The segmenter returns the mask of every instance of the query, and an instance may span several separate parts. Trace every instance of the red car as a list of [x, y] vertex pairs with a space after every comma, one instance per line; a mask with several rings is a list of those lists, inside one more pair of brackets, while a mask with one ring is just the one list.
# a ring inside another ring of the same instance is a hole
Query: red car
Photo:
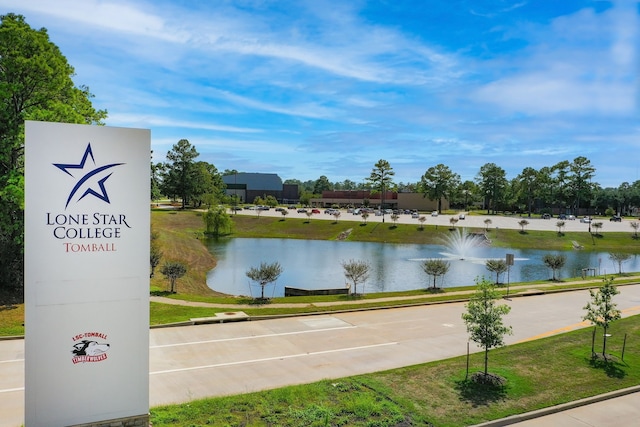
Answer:
[[316, 209], [312, 209], [311, 213], [312, 212], [314, 214], [320, 214], [320, 210]]

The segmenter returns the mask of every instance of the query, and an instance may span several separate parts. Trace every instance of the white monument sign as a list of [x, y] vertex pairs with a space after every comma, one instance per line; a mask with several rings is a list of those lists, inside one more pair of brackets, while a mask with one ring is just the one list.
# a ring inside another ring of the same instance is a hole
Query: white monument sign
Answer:
[[149, 250], [150, 228], [149, 197], [150, 173], [150, 130], [27, 121], [25, 127], [25, 426], [63, 426], [147, 415], [149, 408]]

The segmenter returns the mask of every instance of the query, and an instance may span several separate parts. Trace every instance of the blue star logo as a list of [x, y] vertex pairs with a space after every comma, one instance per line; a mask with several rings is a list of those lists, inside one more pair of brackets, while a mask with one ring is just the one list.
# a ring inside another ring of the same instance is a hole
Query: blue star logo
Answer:
[[[65, 205], [65, 210], [71, 201], [78, 193], [83, 194], [75, 201], [79, 201], [88, 195], [92, 195], [105, 202], [110, 203], [109, 197], [105, 187], [105, 183], [113, 173], [108, 171], [112, 168], [125, 163], [114, 163], [96, 167], [96, 164], [90, 143], [89, 142], [79, 164], [63, 164], [53, 163], [53, 165], [72, 177], [77, 179], [77, 182], [71, 191]], [[92, 162], [87, 162], [89, 158]]]

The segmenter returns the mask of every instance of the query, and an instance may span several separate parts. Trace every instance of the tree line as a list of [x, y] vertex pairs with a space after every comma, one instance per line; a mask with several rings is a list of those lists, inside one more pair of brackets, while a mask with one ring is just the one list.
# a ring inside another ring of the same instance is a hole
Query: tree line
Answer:
[[[594, 180], [596, 169], [586, 157], [580, 156], [570, 161], [564, 160], [554, 165], [537, 169], [530, 167], [524, 168], [516, 177], [509, 179], [504, 169], [494, 163], [487, 163], [481, 166], [474, 180], [461, 180], [460, 176], [447, 165], [439, 164], [428, 168], [418, 181], [411, 183], [387, 183], [387, 189], [400, 192], [420, 192], [431, 199], [439, 202], [439, 212], [443, 200], [448, 200], [451, 206], [466, 210], [470, 208], [487, 210], [490, 214], [502, 211], [529, 213], [544, 213], [551, 212], [580, 214], [582, 212], [597, 212], [603, 214], [613, 214], [630, 215], [640, 204], [640, 180], [631, 183], [623, 182], [616, 188], [610, 187], [604, 188]], [[295, 179], [288, 179], [284, 183], [298, 185], [302, 199], [318, 197], [325, 191], [350, 190], [372, 190], [372, 181], [368, 178], [358, 183], [349, 179], [333, 183], [324, 175], [315, 180], [302, 181]]]

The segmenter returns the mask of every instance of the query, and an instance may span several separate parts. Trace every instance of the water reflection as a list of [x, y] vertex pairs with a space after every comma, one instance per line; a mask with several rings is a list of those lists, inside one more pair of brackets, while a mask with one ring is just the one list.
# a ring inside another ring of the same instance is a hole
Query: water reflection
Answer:
[[[450, 249], [439, 245], [392, 244], [357, 242], [302, 240], [288, 239], [234, 239], [209, 240], [209, 250], [217, 258], [217, 266], [207, 275], [207, 282], [210, 288], [231, 295], [259, 295], [260, 289], [252, 284], [245, 274], [248, 269], [263, 262], [271, 263], [277, 261], [283, 266], [283, 272], [276, 284], [265, 289], [265, 297], [284, 296], [284, 286], [314, 289], [343, 287], [346, 283], [341, 263], [352, 259], [369, 261], [372, 269], [364, 289], [365, 293], [411, 290], [430, 287], [432, 280], [420, 269], [421, 260], [432, 258], [447, 258], [451, 264], [450, 271], [436, 282], [438, 287], [473, 286], [475, 277], [482, 276], [494, 281], [495, 275], [486, 270], [484, 263], [489, 258], [505, 259], [506, 253], [513, 253], [517, 260], [510, 270], [509, 277], [512, 282], [550, 279], [551, 271], [543, 265], [542, 257], [549, 251], [485, 247], [474, 248], [464, 261], [453, 256], [447, 257]], [[580, 251], [564, 251], [568, 261], [559, 274], [560, 278], [580, 276], [582, 268], [591, 267], [601, 274], [617, 272], [617, 265], [610, 260], [608, 254]], [[623, 271], [640, 271], [640, 257], [636, 255], [623, 264]], [[507, 281], [506, 274], [500, 281]]]

